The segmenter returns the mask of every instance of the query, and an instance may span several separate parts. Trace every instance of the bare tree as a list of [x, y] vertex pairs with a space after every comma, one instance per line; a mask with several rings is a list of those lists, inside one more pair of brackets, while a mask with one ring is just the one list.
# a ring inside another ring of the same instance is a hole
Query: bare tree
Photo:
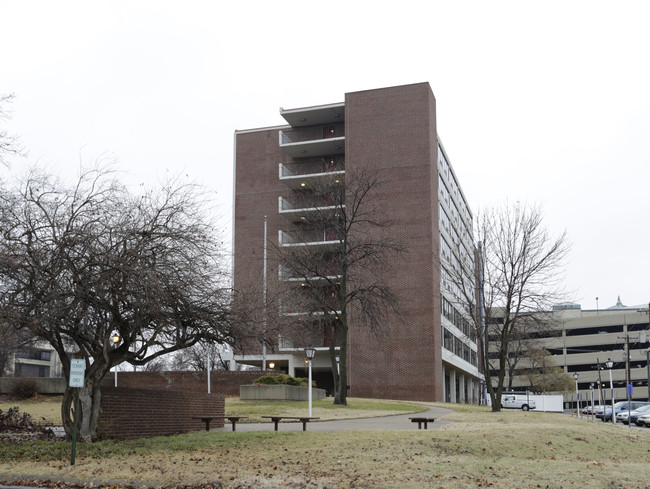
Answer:
[[[304, 219], [294, 224], [295, 231], [285, 236], [285, 240], [277, 249], [281, 276], [291, 302], [282, 304], [284, 314], [297, 311], [308, 314], [300, 321], [294, 322], [291, 334], [304, 336], [303, 341], [307, 344], [308, 336], [324, 338], [324, 344], [328, 345], [334, 381], [334, 404], [347, 405], [347, 340], [350, 317], [373, 332], [379, 332], [386, 315], [391, 312], [400, 317], [397, 297], [386, 280], [387, 274], [397, 257], [406, 251], [401, 244], [393, 240], [389, 232], [390, 223], [383, 218], [383, 214], [374, 199], [374, 192], [381, 184], [379, 179], [364, 169], [356, 171], [347, 171], [345, 177], [336, 175], [320, 185], [294, 191], [292, 205], [309, 210]], [[315, 241], [329, 242], [330, 246], [310, 246]], [[337, 366], [337, 353], [341, 360]]]
[[[0, 164], [5, 165], [9, 164], [6, 158], [9, 155], [23, 155], [24, 151], [19, 141], [18, 137], [1, 128], [0, 129]], [[0, 94], [0, 121], [11, 119], [11, 113], [8, 107], [12, 102], [14, 98], [14, 94], [6, 95]]]
[[548, 350], [542, 348], [534, 350], [531, 350], [526, 357], [527, 368], [523, 369], [523, 375], [526, 379], [529, 386], [529, 390], [537, 394], [548, 392], [569, 391], [574, 385], [574, 381], [568, 373], [566, 373], [562, 367], [556, 364]]
[[[111, 368], [124, 362], [141, 366], [164, 355], [206, 340], [220, 343], [237, 341], [238, 335], [229, 322], [230, 293], [227, 287], [214, 226], [207, 217], [207, 204], [197, 186], [172, 182], [159, 190], [133, 195], [117, 182], [110, 171], [100, 168], [83, 171], [75, 187], [67, 188], [48, 175], [33, 170], [16, 191], [4, 191], [0, 197], [0, 320], [8, 322], [50, 342], [62, 359], [65, 376], [69, 377], [70, 365], [65, 343], [73, 343], [77, 356], [86, 360], [85, 383], [79, 394], [82, 407], [80, 437], [88, 442], [96, 433], [101, 395], [100, 382]], [[74, 391], [67, 387], [62, 407], [62, 417], [67, 433], [71, 431], [70, 406]], [[120, 342], [114, 345], [111, 338], [119, 334]]]
[[210, 343], [198, 343], [190, 347], [179, 351], [173, 354], [171, 365], [172, 370], [182, 370], [205, 371], [209, 368], [212, 370], [226, 370], [228, 366], [222, 356], [224, 349], [222, 346]]
[[546, 351], [543, 347], [545, 338], [561, 335], [561, 330], [556, 315], [551, 311], [539, 311], [535, 313], [522, 316], [517, 327], [513, 331], [508, 354], [506, 361], [506, 376], [508, 384], [508, 391], [512, 390], [514, 377], [521, 365], [541, 351]]
[[493, 411], [501, 410], [501, 397], [509, 361], [519, 333], [530, 327], [531, 322], [540, 323], [549, 319], [542, 311], [550, 311], [553, 304], [565, 299], [565, 294], [561, 286], [563, 263], [569, 249], [566, 233], [551, 238], [543, 225], [543, 216], [539, 207], [517, 203], [488, 210], [478, 217], [476, 233], [478, 244], [476, 267], [473, 271], [474, 263], [457, 255], [442, 271], [443, 283], [447, 281], [449, 287], [454, 289], [459, 301], [465, 305], [476, 333], [478, 350], [481, 355], [481, 363]]

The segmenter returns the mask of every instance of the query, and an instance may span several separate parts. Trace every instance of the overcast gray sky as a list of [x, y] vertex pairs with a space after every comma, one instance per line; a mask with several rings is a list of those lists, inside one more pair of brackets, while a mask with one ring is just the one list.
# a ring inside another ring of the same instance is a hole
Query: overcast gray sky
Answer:
[[473, 212], [499, 202], [521, 200], [542, 204], [549, 230], [555, 235], [566, 229], [573, 246], [566, 272], [566, 284], [584, 308], [611, 307], [619, 294], [626, 306], [650, 302], [650, 225], [648, 200], [650, 181], [650, 1], [397, 1], [165, 1], [59, 1], [0, 0], [0, 92], [17, 95], [8, 129], [19, 135], [30, 156], [0, 173], [18, 173], [26, 164], [39, 161], [69, 178], [84, 164], [112, 156], [134, 186], [181, 173], [214, 189], [229, 227], [231, 217], [233, 130], [282, 124], [278, 109], [343, 101], [346, 92], [428, 81], [437, 99], [439, 132]]

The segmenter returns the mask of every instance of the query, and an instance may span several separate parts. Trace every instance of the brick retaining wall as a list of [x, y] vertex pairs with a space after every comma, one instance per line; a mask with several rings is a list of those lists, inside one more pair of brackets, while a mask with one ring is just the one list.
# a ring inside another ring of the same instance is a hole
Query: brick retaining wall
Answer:
[[[225, 397], [221, 394], [202, 394], [169, 390], [161, 390], [103, 387], [98, 432], [102, 438], [134, 438], [158, 436], [204, 430], [206, 425], [199, 419], [192, 419], [192, 416], [210, 415], [221, 416], [225, 415]], [[211, 427], [223, 427], [223, 421], [212, 420]]]
[[[207, 373], [203, 371], [162, 371], [160, 372], [118, 372], [118, 387], [141, 389], [167, 390], [200, 393], [207, 393]], [[211, 392], [222, 394], [226, 396], [239, 396], [239, 386], [253, 384], [254, 380], [263, 375], [270, 375], [277, 374], [277, 371], [211, 371], [210, 376]], [[112, 374], [104, 378], [103, 386], [114, 385], [114, 379]]]

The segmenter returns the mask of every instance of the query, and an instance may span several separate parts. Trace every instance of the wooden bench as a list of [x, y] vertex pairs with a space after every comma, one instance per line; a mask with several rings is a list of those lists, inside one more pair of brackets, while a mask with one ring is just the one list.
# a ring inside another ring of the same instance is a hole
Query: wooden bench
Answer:
[[303, 431], [306, 431], [306, 425], [309, 421], [314, 420], [321, 419], [317, 417], [300, 417], [278, 416], [262, 416], [262, 418], [269, 418], [274, 424], [274, 430], [278, 432], [278, 423], [282, 420], [299, 420], [303, 425]]
[[205, 422], [206, 426], [206, 431], [209, 431], [209, 427], [210, 423], [213, 419], [224, 420], [226, 419], [231, 422], [232, 426], [232, 431], [236, 431], [236, 423], [241, 419], [248, 418], [245, 416], [216, 416], [209, 415], [205, 416], [195, 416], [191, 419], [201, 419], [201, 421]]
[[422, 424], [424, 424], [424, 428], [426, 431], [427, 427], [427, 423], [430, 422], [435, 422], [435, 418], [419, 417], [410, 417], [411, 422], [416, 423], [418, 423], [418, 429], [422, 429]]

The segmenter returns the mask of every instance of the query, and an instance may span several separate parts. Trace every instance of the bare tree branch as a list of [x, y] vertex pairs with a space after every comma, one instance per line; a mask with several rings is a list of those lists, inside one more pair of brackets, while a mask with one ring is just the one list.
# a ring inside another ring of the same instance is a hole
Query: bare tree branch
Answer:
[[[216, 229], [205, 213], [207, 202], [198, 186], [172, 181], [158, 190], [135, 195], [119, 184], [110, 169], [100, 167], [84, 171], [73, 188], [64, 187], [49, 175], [33, 170], [17, 190], [3, 192], [0, 198], [0, 319], [50, 342], [61, 358], [66, 378], [70, 367], [66, 344], [72, 342], [79, 356], [86, 360], [86, 386], [80, 391], [84, 415], [80, 435], [89, 441], [95, 433], [100, 399], [99, 387], [101, 380], [111, 368], [124, 362], [141, 366], [166, 354], [195, 345], [199, 341], [222, 343], [236, 342], [239, 334], [230, 321], [230, 299]], [[66, 428], [71, 426], [66, 403], [72, 398], [67, 390], [62, 410]], [[116, 347], [109, 340], [115, 332], [122, 340]]]
[[[281, 275], [290, 280], [281, 281], [291, 301], [283, 312], [298, 311], [308, 314], [310, 325], [306, 327], [305, 320], [294, 323], [291, 333], [306, 344], [308, 337], [328, 339], [335, 391], [335, 404], [346, 404], [346, 377], [347, 339], [350, 317], [375, 333], [381, 332], [383, 323], [389, 311], [400, 317], [399, 300], [385, 278], [398, 257], [406, 252], [402, 245], [393, 239], [389, 231], [390, 223], [385, 220], [374, 199], [375, 191], [381, 184], [378, 178], [363, 169], [346, 172], [345, 177], [336, 175], [322, 184], [295, 191], [286, 198], [294, 200], [289, 204], [310, 210], [304, 220], [287, 226], [295, 230], [275, 250], [281, 269]], [[329, 246], [315, 246], [308, 244], [317, 241], [329, 242]], [[337, 369], [335, 357], [338, 352], [341, 358]]]
[[[18, 136], [13, 135], [0, 127], [0, 164], [7, 166], [8, 164], [7, 155], [16, 155], [23, 156], [25, 153], [23, 148], [20, 144]], [[13, 102], [14, 96], [13, 94], [6, 95], [0, 94], [0, 121], [11, 119], [11, 114], [10, 110], [7, 106]]]
[[[517, 203], [488, 210], [478, 217], [476, 229], [478, 245], [476, 274], [471, 273], [470, 262], [464, 259], [458, 250], [453, 251], [455, 256], [442, 265], [443, 284], [447, 280], [447, 287], [453, 289], [456, 296], [470, 316], [475, 331], [488, 391], [491, 397], [493, 410], [500, 410], [500, 401], [506, 373], [516, 355], [517, 338], [525, 335], [528, 327], [534, 325], [539, 332], [542, 324], [552, 324], [550, 313], [552, 305], [566, 299], [566, 293], [562, 287], [562, 266], [569, 250], [566, 232], [557, 237], [551, 237], [543, 225], [543, 216], [539, 207]], [[496, 379], [491, 375], [496, 371]], [[473, 276], [476, 281], [467, 279]]]

